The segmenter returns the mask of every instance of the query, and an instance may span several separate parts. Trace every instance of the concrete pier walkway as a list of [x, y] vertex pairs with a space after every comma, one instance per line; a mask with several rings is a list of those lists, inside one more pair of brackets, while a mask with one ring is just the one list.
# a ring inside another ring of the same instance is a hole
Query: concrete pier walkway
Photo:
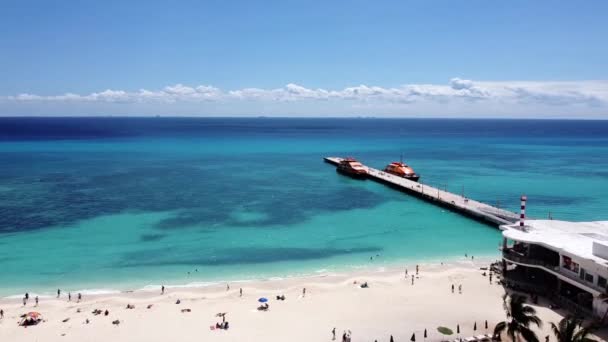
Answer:
[[[506, 224], [513, 224], [519, 220], [519, 215], [512, 212], [494, 207], [490, 205], [449, 192], [424, 184], [416, 182], [384, 172], [380, 170], [366, 166], [368, 170], [368, 178], [375, 181], [380, 182], [434, 204], [462, 214], [469, 217], [497, 227]], [[324, 160], [329, 164], [337, 165], [344, 158], [334, 157], [325, 157]]]

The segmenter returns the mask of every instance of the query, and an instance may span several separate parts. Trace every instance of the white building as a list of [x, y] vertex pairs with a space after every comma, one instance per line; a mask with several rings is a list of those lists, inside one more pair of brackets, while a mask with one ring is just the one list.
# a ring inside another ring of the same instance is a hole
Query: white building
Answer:
[[518, 224], [500, 226], [503, 233], [503, 265], [505, 270], [504, 279], [509, 287], [549, 297], [554, 302], [572, 311], [603, 319], [608, 310], [608, 294], [607, 290], [608, 274], [608, 221], [588, 222], [571, 222], [552, 220], [527, 220], [523, 228]]

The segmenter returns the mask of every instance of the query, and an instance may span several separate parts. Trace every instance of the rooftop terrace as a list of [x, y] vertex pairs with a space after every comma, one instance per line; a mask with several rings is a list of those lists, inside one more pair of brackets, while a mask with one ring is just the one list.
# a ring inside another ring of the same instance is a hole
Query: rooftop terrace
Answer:
[[561, 253], [572, 255], [595, 262], [602, 265], [608, 266], [608, 221], [582, 222], [573, 222], [554, 220], [527, 220], [523, 229], [519, 228], [519, 224], [505, 225], [500, 226], [504, 236], [509, 239], [540, 245], [557, 251]]

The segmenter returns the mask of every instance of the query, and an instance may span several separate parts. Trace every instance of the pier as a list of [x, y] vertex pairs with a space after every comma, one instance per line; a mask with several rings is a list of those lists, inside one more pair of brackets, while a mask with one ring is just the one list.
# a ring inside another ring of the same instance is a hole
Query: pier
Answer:
[[[500, 209], [484, 203], [424, 184], [406, 179], [365, 165], [368, 171], [368, 179], [376, 181], [385, 184], [396, 189], [414, 196], [428, 202], [461, 214], [474, 219], [497, 227], [506, 224], [513, 224], [519, 220], [519, 215], [510, 211]], [[323, 161], [337, 166], [343, 158], [335, 157], [325, 157]]]

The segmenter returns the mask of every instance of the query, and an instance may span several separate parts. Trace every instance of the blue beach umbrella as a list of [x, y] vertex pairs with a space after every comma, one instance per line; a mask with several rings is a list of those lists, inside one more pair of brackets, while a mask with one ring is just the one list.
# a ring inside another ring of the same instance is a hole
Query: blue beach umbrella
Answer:
[[264, 297], [262, 297], [258, 299], [259, 302], [264, 303], [268, 301], [268, 299]]

